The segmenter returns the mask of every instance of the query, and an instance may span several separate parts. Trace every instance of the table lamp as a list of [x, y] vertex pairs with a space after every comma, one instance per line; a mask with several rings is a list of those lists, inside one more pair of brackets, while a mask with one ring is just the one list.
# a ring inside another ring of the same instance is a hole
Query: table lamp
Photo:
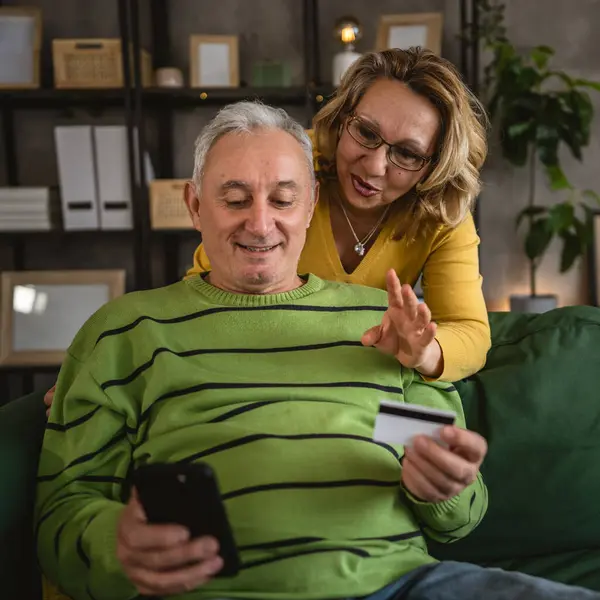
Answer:
[[343, 76], [346, 71], [362, 54], [354, 51], [354, 43], [362, 37], [362, 28], [356, 18], [347, 16], [339, 19], [336, 23], [334, 29], [334, 35], [335, 39], [340, 41], [344, 46], [343, 50], [335, 54], [333, 60], [333, 84], [336, 86], [340, 84]]

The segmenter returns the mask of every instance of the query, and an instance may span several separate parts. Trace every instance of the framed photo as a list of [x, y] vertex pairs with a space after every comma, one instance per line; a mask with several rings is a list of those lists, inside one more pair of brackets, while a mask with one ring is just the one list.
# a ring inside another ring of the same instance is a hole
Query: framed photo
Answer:
[[42, 40], [41, 9], [29, 7], [0, 7], [0, 70], [0, 88], [5, 89], [36, 88], [40, 86], [40, 70], [39, 65]]
[[443, 13], [412, 13], [414, 14], [382, 15], [379, 22], [376, 43], [376, 51], [394, 48], [406, 49], [413, 46], [419, 46], [429, 49], [437, 55], [441, 55], [443, 21]]
[[155, 230], [176, 229], [193, 229], [193, 224], [186, 205], [184, 197], [184, 191], [187, 180], [183, 179], [160, 179], [151, 181], [149, 186], [150, 200], [150, 210], [151, 228]]
[[239, 67], [238, 36], [206, 35], [192, 35], [190, 39], [190, 87], [239, 87]]
[[595, 306], [600, 306], [600, 210], [594, 214], [593, 229], [593, 240], [590, 252], [590, 288], [592, 304]]
[[125, 292], [125, 272], [121, 270], [71, 270], [67, 271], [34, 271], [2, 272], [0, 280], [1, 287], [0, 316], [0, 364], [13, 366], [32, 365], [39, 366], [60, 365], [68, 348], [76, 334], [89, 317], [103, 305]]

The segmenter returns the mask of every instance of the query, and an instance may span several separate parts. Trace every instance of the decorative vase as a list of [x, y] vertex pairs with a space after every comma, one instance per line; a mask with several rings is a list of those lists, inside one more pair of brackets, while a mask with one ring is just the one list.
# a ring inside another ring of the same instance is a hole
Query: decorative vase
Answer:
[[550, 294], [545, 294], [541, 295], [510, 295], [510, 312], [529, 313], [545, 313], [558, 307], [558, 299], [556, 295]]
[[347, 49], [334, 55], [333, 64], [333, 85], [338, 86], [341, 82], [342, 77], [346, 71], [361, 55], [361, 54], [352, 50], [350, 46]]

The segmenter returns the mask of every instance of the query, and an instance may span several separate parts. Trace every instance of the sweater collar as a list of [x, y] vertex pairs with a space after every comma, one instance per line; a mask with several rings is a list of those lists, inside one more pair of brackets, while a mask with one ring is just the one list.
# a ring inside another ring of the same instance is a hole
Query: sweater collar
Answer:
[[240, 306], [244, 307], [277, 305], [295, 301], [306, 297], [322, 289], [324, 284], [323, 280], [312, 274], [304, 275], [300, 277], [306, 282], [297, 288], [287, 292], [272, 294], [241, 294], [229, 292], [216, 287], [212, 285], [205, 280], [206, 272], [185, 280], [188, 285], [201, 294], [213, 304], [228, 306]]

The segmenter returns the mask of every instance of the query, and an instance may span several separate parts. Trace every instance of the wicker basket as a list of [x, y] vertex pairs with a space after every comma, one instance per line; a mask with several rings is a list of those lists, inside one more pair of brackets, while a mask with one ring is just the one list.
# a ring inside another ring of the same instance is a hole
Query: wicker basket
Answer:
[[151, 225], [152, 229], [192, 229], [193, 225], [184, 200], [184, 190], [187, 180], [183, 179], [158, 179], [150, 182], [149, 190], [150, 196], [150, 211]]
[[[121, 41], [117, 39], [54, 39], [52, 43], [55, 88], [68, 89], [93, 88], [119, 88], [124, 86], [121, 50]], [[152, 63], [150, 54], [141, 49], [141, 69], [142, 85], [146, 87], [151, 86], [153, 81]], [[133, 52], [130, 63], [133, 71]]]

